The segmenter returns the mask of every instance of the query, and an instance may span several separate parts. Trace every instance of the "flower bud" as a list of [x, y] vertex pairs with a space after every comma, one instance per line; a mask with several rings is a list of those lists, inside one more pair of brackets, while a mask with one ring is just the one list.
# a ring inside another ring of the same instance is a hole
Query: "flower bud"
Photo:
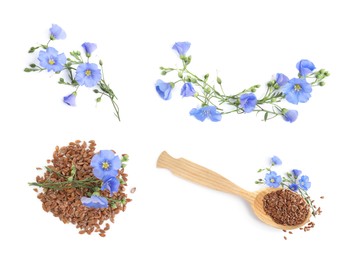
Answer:
[[103, 66], [103, 64], [102, 60], [99, 60], [99, 65], [102, 66]]
[[197, 81], [195, 78], [191, 78], [191, 82], [194, 83], [198, 82]]
[[122, 161], [128, 161], [129, 157], [129, 155], [127, 154], [122, 154]]
[[183, 74], [180, 70], [178, 73], [178, 76], [179, 78], [183, 78]]
[[101, 102], [101, 97], [98, 97], [96, 100], [96, 102]]
[[222, 83], [221, 77], [220, 79], [217, 75], [217, 82], [220, 86]]
[[324, 75], [326, 76], [330, 76], [330, 73], [327, 71], [325, 71]]
[[319, 81], [319, 86], [324, 86], [326, 83], [322, 81], [320, 83]]
[[164, 69], [162, 72], [161, 70], [161, 75], [163, 75], [163, 76], [167, 74], [167, 73]]
[[98, 89], [94, 89], [93, 92], [95, 93], [99, 93], [99, 90]]
[[209, 76], [209, 74], [205, 74], [204, 77], [205, 80], [207, 80]]

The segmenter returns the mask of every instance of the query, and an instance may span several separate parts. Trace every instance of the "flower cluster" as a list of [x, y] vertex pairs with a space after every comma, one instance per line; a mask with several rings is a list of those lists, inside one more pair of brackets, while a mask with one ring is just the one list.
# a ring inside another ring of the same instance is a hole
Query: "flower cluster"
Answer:
[[270, 187], [275, 188], [280, 188], [278, 187], [289, 189], [294, 192], [296, 192], [300, 194], [311, 208], [313, 216], [320, 214], [320, 209], [316, 209], [316, 206], [312, 203], [314, 202], [309, 196], [307, 192], [310, 187], [311, 187], [311, 183], [307, 175], [302, 175], [302, 170], [294, 169], [286, 173], [286, 176], [282, 176], [277, 174], [277, 172], [272, 170], [272, 167], [277, 166], [283, 164], [279, 157], [273, 156], [271, 159], [271, 163], [269, 167], [263, 169], [259, 169], [258, 172], [266, 172], [265, 177], [259, 179], [254, 183], [259, 184], [265, 184]]
[[97, 46], [95, 43], [86, 42], [81, 45], [85, 59], [80, 51], [71, 51], [69, 57], [50, 46], [50, 43], [56, 40], [61, 40], [66, 38], [66, 33], [62, 28], [55, 24], [53, 24], [50, 31], [49, 41], [45, 44], [40, 44], [39, 46], [31, 47], [28, 53], [33, 53], [39, 50], [38, 57], [38, 64], [33, 63], [23, 70], [26, 72], [40, 72], [45, 70], [48, 72], [52, 72], [59, 74], [64, 71], [66, 72], [67, 80], [62, 77], [61, 76], [58, 82], [60, 84], [68, 85], [74, 88], [74, 91], [63, 98], [64, 103], [70, 106], [75, 106], [78, 87], [83, 86], [90, 88], [94, 88], [93, 92], [97, 94], [96, 102], [101, 102], [103, 96], [109, 97], [114, 109], [114, 113], [118, 120], [120, 120], [119, 108], [116, 102], [117, 97], [115, 95], [113, 91], [104, 79], [103, 66], [103, 62], [99, 60], [98, 64], [90, 62], [91, 54], [96, 50]]
[[176, 71], [178, 78], [176, 81], [166, 82], [158, 80], [155, 86], [157, 92], [162, 99], [167, 100], [171, 99], [173, 90], [178, 83], [182, 85], [180, 93], [182, 97], [195, 97], [201, 104], [200, 106], [191, 110], [190, 115], [194, 116], [197, 120], [203, 121], [207, 118], [214, 122], [221, 121], [222, 115], [236, 112], [239, 114], [252, 112], [263, 113], [263, 120], [265, 121], [280, 116], [286, 121], [292, 123], [298, 118], [298, 110], [283, 108], [277, 104], [284, 100], [293, 104], [305, 103], [311, 98], [312, 87], [325, 85], [324, 79], [331, 74], [324, 69], [316, 70], [315, 66], [311, 61], [304, 59], [297, 63], [298, 77], [289, 79], [285, 74], [277, 73], [272, 80], [267, 83], [265, 92], [260, 98], [254, 93], [262, 87], [259, 85], [252, 86], [234, 95], [227, 95], [224, 91], [221, 78], [216, 77], [216, 85], [209, 81], [209, 74], [202, 76], [198, 76], [194, 73], [190, 71], [188, 67], [191, 62], [191, 56], [187, 56], [187, 52], [191, 45], [189, 42], [177, 42], [173, 45], [172, 49], [176, 51], [182, 63], [182, 67], [173, 68], [169, 67], [159, 67], [163, 76], [171, 72]]
[[[125, 182], [118, 173], [122, 169], [127, 165], [124, 163], [128, 161], [128, 155], [124, 154], [121, 158], [111, 150], [101, 150], [93, 156], [90, 165], [92, 168], [93, 176], [83, 179], [78, 179], [75, 177], [77, 172], [76, 166], [72, 165], [70, 176], [65, 176], [48, 167], [45, 168], [49, 173], [57, 175], [64, 178], [64, 181], [53, 181], [49, 179], [43, 182], [33, 182], [28, 184], [31, 186], [35, 186], [47, 189], [60, 190], [73, 188], [88, 189], [87, 196], [81, 197], [81, 201], [84, 206], [92, 208], [106, 208], [110, 206], [113, 208], [117, 208], [117, 203], [126, 204], [126, 200], [122, 201], [112, 197], [119, 191], [120, 184], [124, 184]], [[100, 191], [108, 191], [110, 196], [101, 196]]]

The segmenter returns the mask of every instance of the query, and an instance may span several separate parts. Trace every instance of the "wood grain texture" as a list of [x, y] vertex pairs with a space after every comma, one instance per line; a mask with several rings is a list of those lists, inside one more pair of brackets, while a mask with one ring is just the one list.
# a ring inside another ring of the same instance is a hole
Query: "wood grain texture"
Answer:
[[195, 183], [220, 191], [237, 195], [245, 199], [251, 206], [254, 212], [259, 219], [265, 223], [275, 228], [289, 230], [298, 228], [305, 225], [309, 220], [311, 214], [310, 212], [304, 223], [294, 226], [281, 225], [274, 222], [271, 217], [264, 212], [263, 205], [263, 197], [267, 194], [278, 189], [268, 188], [254, 192], [250, 192], [243, 189], [224, 177], [217, 173], [183, 158], [176, 159], [172, 157], [164, 150], [160, 155], [157, 161], [157, 168], [164, 168], [170, 170], [175, 175]]

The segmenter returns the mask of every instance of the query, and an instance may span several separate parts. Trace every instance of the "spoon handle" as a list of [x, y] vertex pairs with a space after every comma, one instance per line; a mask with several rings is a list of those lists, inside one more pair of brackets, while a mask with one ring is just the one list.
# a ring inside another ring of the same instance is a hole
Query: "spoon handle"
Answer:
[[234, 194], [242, 197], [248, 201], [253, 202], [254, 198], [252, 193], [245, 190], [241, 188], [235, 184], [224, 177], [206, 168], [192, 162], [183, 158], [176, 159], [172, 157], [164, 150], [160, 155], [157, 161], [157, 167], [162, 168], [168, 169], [174, 174], [178, 176], [193, 182], [207, 187], [216, 190]]

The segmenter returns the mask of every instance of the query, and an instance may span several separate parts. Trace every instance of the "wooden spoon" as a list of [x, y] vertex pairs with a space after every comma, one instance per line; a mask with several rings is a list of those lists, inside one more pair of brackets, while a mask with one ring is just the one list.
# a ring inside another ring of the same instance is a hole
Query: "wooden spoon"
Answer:
[[276, 228], [288, 230], [295, 229], [304, 226], [309, 221], [311, 214], [310, 210], [305, 221], [301, 224], [292, 226], [277, 224], [270, 216], [266, 214], [263, 208], [263, 197], [267, 194], [273, 191], [277, 191], [279, 189], [267, 188], [254, 192], [250, 192], [243, 189], [224, 177], [208, 169], [183, 158], [176, 159], [172, 157], [164, 150], [160, 155], [157, 161], [157, 167], [168, 169], [174, 174], [178, 176], [198, 184], [217, 190], [238, 195], [248, 201], [257, 217], [265, 223]]

